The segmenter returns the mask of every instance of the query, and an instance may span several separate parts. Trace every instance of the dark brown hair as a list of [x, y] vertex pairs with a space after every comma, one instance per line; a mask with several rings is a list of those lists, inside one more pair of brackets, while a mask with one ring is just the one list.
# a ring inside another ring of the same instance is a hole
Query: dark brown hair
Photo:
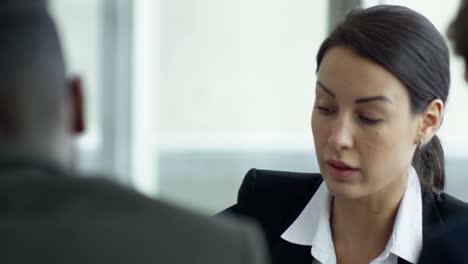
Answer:
[[[382, 66], [399, 79], [406, 86], [411, 102], [411, 109], [413, 114], [422, 113], [433, 99], [440, 99], [445, 103], [448, 95], [450, 83], [449, 54], [447, 46], [442, 36], [430, 21], [420, 14], [408, 8], [400, 6], [379, 5], [366, 9], [354, 9], [346, 17], [323, 42], [317, 54], [317, 71], [326, 52], [331, 48], [337, 46], [346, 46], [354, 50], [357, 54], [370, 60]], [[445, 168], [444, 153], [438, 137], [434, 136], [432, 140], [415, 151], [412, 163], [419, 175], [422, 188], [424, 193], [428, 193], [434, 190], [443, 190], [445, 185]]]
[[468, 1], [464, 0], [461, 3], [459, 10], [449, 29], [448, 33], [450, 38], [454, 41], [455, 52], [463, 57], [468, 66]]

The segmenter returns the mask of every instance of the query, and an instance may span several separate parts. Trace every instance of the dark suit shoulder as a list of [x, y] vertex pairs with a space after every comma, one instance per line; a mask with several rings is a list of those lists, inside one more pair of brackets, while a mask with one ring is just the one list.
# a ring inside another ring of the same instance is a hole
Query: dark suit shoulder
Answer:
[[[89, 187], [93, 186], [96, 197], [101, 201], [99, 207], [106, 213], [102, 216], [109, 220], [109, 210], [113, 213], [120, 214], [120, 219], [129, 218], [128, 225], [136, 227], [129, 236], [151, 242], [146, 250], [155, 252], [159, 259], [170, 259], [172, 263], [207, 263], [207, 255], [213, 263], [265, 263], [266, 255], [260, 233], [257, 228], [250, 223], [242, 220], [213, 218], [187, 209], [176, 207], [165, 201], [152, 199], [127, 188], [104, 180], [88, 182]], [[189, 245], [191, 249], [185, 254], [181, 254], [180, 243]], [[116, 208], [108, 209], [112, 203], [116, 204]], [[117, 229], [124, 225], [125, 221], [116, 226]], [[102, 190], [107, 193], [107, 197], [102, 197]], [[98, 198], [100, 192], [101, 197]]]
[[237, 204], [226, 211], [228, 212], [249, 217], [255, 219], [262, 226], [269, 241], [277, 237], [298, 215], [316, 191], [322, 181], [320, 174], [265, 170], [251, 169], [246, 175], [239, 190]]
[[0, 222], [0, 232], [6, 237], [14, 240], [0, 240], [0, 245], [9, 253], [8, 257], [11, 263], [26, 263], [36, 260], [46, 263], [132, 263], [232, 263], [264, 263], [264, 252], [258, 231], [251, 224], [227, 219], [216, 219], [185, 209], [175, 207], [164, 201], [152, 199], [129, 188], [102, 178], [87, 178], [55, 174], [42, 170], [22, 170], [21, 175], [10, 173], [2, 175], [0, 190], [0, 213], [4, 216]]
[[443, 230], [452, 223], [463, 217], [468, 215], [468, 204], [446, 193], [428, 193], [423, 196], [423, 245], [430, 241], [439, 230]]
[[320, 174], [279, 171], [265, 170], [251, 169], [246, 175], [239, 190], [238, 197], [238, 205], [244, 208], [248, 207], [257, 206], [263, 207], [274, 202], [276, 207], [282, 204], [288, 204], [297, 199], [301, 199], [305, 196], [308, 196], [312, 190], [320, 184], [322, 180]]
[[434, 236], [428, 242], [424, 244], [418, 263], [422, 264], [437, 263], [465, 263], [468, 256], [466, 249], [466, 246], [468, 242], [468, 217], [461, 217], [458, 221], [454, 221], [441, 228], [436, 231]]
[[439, 194], [434, 194], [433, 206], [435, 206], [440, 216], [442, 222], [445, 223], [450, 222], [456, 220], [461, 216], [468, 216], [468, 203], [458, 199], [446, 193], [441, 193]]

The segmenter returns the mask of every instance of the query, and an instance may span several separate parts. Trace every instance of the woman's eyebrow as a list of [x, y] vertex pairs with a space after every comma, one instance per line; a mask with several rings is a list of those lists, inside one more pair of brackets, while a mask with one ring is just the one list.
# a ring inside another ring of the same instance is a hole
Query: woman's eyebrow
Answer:
[[316, 83], [318, 87], [322, 88], [325, 92], [334, 98], [337, 96], [332, 92], [332, 91], [319, 81], [316, 82]]
[[[366, 103], [374, 101], [382, 101], [387, 102], [391, 104], [393, 104], [393, 103], [388, 97], [382, 96], [374, 96], [370, 97], [367, 97], [359, 98], [355, 100], [355, 103], [359, 104], [362, 103]], [[325, 92], [329, 95], [334, 98], [336, 98], [336, 96], [329, 88], [319, 81], [316, 82], [316, 83], [318, 87], [319, 87]]]
[[355, 100], [355, 103], [359, 104], [361, 103], [365, 103], [375, 101], [382, 101], [387, 102], [391, 104], [393, 104], [393, 103], [388, 97], [382, 96], [371, 96], [373, 97], [369, 97], [359, 98]]

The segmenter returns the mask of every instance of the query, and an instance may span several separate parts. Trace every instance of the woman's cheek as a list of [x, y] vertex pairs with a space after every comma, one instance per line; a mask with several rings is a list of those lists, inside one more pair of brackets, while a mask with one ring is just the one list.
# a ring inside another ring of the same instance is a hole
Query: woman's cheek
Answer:
[[326, 125], [326, 122], [321, 122], [320, 124], [319, 120], [315, 119], [314, 119], [312, 123], [312, 129], [315, 145], [318, 150], [319, 150], [325, 146], [328, 140], [328, 129]]
[[382, 159], [382, 155], [385, 155], [385, 153], [389, 153], [389, 145], [384, 138], [381, 133], [375, 133], [372, 135], [368, 135], [362, 138], [360, 143], [358, 147], [361, 155], [361, 161], [363, 157], [366, 162], [374, 163], [379, 160]]

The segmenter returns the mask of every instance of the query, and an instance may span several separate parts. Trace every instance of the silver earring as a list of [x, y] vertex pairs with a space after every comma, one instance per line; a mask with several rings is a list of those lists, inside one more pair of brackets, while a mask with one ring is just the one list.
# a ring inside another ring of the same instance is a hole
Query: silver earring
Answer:
[[423, 138], [419, 138], [418, 141], [418, 146], [416, 147], [421, 148], [423, 146], [424, 142]]

